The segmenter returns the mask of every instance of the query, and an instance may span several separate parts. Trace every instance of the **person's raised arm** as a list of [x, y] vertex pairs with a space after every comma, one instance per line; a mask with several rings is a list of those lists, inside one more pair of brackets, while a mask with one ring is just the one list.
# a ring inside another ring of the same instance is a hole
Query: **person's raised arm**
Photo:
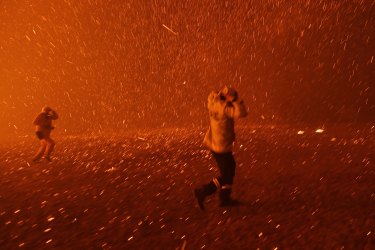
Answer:
[[33, 122], [33, 125], [37, 126], [40, 125], [43, 119], [43, 113], [41, 113], [37, 115]]
[[51, 110], [50, 113], [49, 117], [53, 120], [55, 120], [59, 118], [59, 117], [57, 113], [55, 110]]
[[225, 109], [225, 114], [230, 118], [235, 119], [247, 116], [247, 112], [246, 107], [242, 99], [237, 101], [234, 101], [227, 105]]

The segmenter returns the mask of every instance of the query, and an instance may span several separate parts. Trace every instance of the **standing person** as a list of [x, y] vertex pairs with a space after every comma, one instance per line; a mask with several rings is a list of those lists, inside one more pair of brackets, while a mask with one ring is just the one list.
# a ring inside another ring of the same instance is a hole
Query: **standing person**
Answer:
[[196, 198], [199, 206], [203, 211], [204, 208], [204, 201], [206, 197], [215, 193], [218, 189], [220, 192], [220, 206], [232, 206], [239, 203], [231, 198], [231, 194], [236, 164], [232, 152], [235, 139], [234, 124], [234, 119], [247, 116], [247, 110], [242, 100], [239, 100], [237, 91], [235, 89], [225, 86], [220, 92], [211, 92], [208, 98], [208, 106], [210, 121], [210, 126], [206, 134], [203, 142], [211, 151], [212, 155], [216, 162], [220, 172], [220, 176], [213, 179], [207, 184], [195, 189], [194, 192]]
[[54, 120], [58, 119], [58, 114], [51, 108], [47, 106], [46, 106], [42, 108], [42, 112], [38, 114], [33, 123], [34, 126], [35, 124], [37, 138], [40, 140], [40, 147], [36, 155], [34, 156], [33, 161], [35, 162], [41, 159], [41, 158], [44, 154], [44, 158], [48, 161], [52, 161], [50, 157], [55, 145], [55, 141], [49, 137], [51, 132], [54, 128], [52, 125], [52, 120]]

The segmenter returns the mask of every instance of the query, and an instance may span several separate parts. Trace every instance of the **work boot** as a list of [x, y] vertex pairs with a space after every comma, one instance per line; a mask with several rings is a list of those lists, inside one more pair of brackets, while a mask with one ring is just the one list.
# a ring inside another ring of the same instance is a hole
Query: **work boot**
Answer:
[[239, 205], [239, 201], [237, 200], [235, 200], [230, 197], [231, 195], [231, 189], [221, 189], [220, 192], [219, 196], [220, 198], [220, 206], [222, 207], [231, 206], [235, 206]]
[[52, 160], [50, 156], [45, 156], [44, 159], [49, 162], [52, 162]]
[[205, 196], [203, 188], [196, 188], [194, 191], [195, 199], [196, 197], [199, 206], [201, 210], [204, 210], [204, 202], [206, 195]]
[[215, 193], [217, 188], [213, 182], [212, 180], [209, 184], [205, 185], [204, 185], [200, 188], [196, 188], [194, 191], [195, 199], [196, 197], [199, 206], [201, 210], [204, 210], [204, 201], [206, 197], [214, 193]]
[[40, 158], [36, 157], [35, 156], [32, 160], [32, 162], [37, 163], [40, 161]]

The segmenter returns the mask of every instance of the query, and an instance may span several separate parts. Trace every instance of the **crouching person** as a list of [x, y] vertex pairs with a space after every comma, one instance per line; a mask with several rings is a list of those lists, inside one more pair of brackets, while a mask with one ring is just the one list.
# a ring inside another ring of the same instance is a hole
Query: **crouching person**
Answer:
[[51, 108], [47, 106], [42, 108], [42, 112], [38, 114], [33, 123], [35, 126], [36, 135], [40, 142], [40, 147], [33, 159], [34, 163], [38, 161], [44, 156], [47, 161], [51, 161], [51, 154], [53, 150], [55, 145], [55, 141], [50, 137], [51, 132], [54, 128], [52, 125], [52, 120], [58, 119], [58, 114]]
[[208, 98], [208, 107], [210, 122], [210, 126], [204, 138], [204, 143], [210, 150], [217, 164], [220, 174], [218, 177], [214, 178], [207, 184], [195, 189], [194, 192], [196, 198], [199, 206], [203, 211], [204, 207], [204, 201], [206, 197], [213, 194], [219, 189], [220, 206], [229, 206], [238, 205], [237, 201], [231, 198], [232, 185], [235, 174], [236, 163], [232, 153], [233, 148], [233, 144], [235, 140], [234, 123], [235, 119], [246, 116], [247, 112], [246, 108], [242, 100], [239, 100], [237, 91], [229, 87], [224, 87], [220, 92], [211, 92]]

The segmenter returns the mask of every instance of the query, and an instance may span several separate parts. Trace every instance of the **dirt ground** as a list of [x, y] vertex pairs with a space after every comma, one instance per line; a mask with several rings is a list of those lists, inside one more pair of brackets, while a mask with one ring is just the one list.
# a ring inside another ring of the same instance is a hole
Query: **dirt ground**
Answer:
[[30, 159], [37, 149], [38, 141], [33, 137], [27, 137], [9, 145], [0, 145], [0, 249], [213, 249], [375, 249], [375, 124], [348, 125], [327, 125], [322, 133], [316, 133], [317, 126], [262, 126], [237, 128], [237, 142], [235, 152], [237, 166], [233, 196], [241, 201], [241, 205], [230, 208], [218, 207], [218, 197], [214, 195], [206, 201], [206, 211], [201, 211], [196, 204], [192, 190], [218, 174], [208, 151], [201, 144], [205, 129], [166, 129], [119, 135], [81, 136], [56, 136], [57, 145], [52, 163], [31, 163]]

